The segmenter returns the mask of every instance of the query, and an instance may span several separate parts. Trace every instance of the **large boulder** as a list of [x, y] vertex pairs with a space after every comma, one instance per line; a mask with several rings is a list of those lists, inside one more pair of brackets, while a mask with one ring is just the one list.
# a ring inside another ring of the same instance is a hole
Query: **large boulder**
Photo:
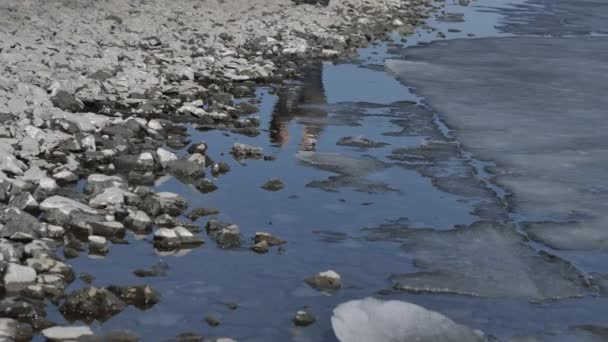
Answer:
[[73, 222], [78, 220], [93, 221], [104, 221], [103, 212], [96, 209], [92, 208], [87, 205], [69, 198], [56, 195], [45, 199], [40, 205], [41, 212], [44, 212], [47, 222], [61, 226], [70, 226]]

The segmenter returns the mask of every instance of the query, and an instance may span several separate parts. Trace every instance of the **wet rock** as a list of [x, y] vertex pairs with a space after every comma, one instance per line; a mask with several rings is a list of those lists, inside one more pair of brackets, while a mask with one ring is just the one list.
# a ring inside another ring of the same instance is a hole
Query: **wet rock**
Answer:
[[286, 241], [267, 232], [256, 232], [254, 238], [254, 242], [257, 243], [264, 241], [270, 246], [277, 246], [286, 243]]
[[39, 256], [27, 259], [26, 262], [27, 265], [35, 270], [39, 274], [57, 274], [62, 276], [68, 283], [74, 280], [74, 276], [73, 272], [70, 266], [61, 261], [54, 259], [49, 256]]
[[344, 137], [340, 139], [336, 144], [341, 146], [345, 146], [361, 148], [376, 148], [386, 146], [389, 144], [381, 142], [376, 142], [372, 140], [362, 137]]
[[124, 237], [126, 229], [124, 225], [119, 222], [115, 221], [109, 221], [105, 222], [89, 222], [89, 226], [92, 228], [91, 233], [95, 235], [101, 236], [107, 238], [120, 238]]
[[237, 247], [241, 245], [241, 240], [240, 229], [238, 225], [226, 223], [217, 220], [211, 219], [206, 225], [206, 230], [211, 239], [213, 239], [220, 247], [225, 248]]
[[335, 291], [341, 288], [341, 278], [339, 274], [332, 270], [321, 272], [316, 275], [310, 277], [305, 279], [305, 283], [314, 288], [321, 291], [329, 291], [327, 292]]
[[3, 280], [5, 286], [7, 290], [12, 291], [22, 288], [26, 286], [35, 282], [37, 276], [36, 271], [34, 268], [27, 266], [23, 266], [19, 264], [13, 263], [8, 263], [5, 271]]
[[215, 316], [211, 315], [207, 315], [205, 318], [205, 320], [209, 326], [215, 327], [220, 325], [220, 321]]
[[168, 192], [161, 192], [159, 193], [147, 195], [140, 205], [140, 209], [150, 215], [155, 217], [161, 214], [168, 214], [174, 216], [180, 215], [187, 207], [187, 202], [183, 198], [176, 194]]
[[106, 288], [120, 298], [128, 304], [133, 305], [141, 309], [146, 309], [151, 307], [160, 301], [160, 297], [159, 293], [148, 285], [137, 285], [133, 286], [129, 286], [123, 287], [115, 286], [111, 286]]
[[193, 182], [193, 184], [199, 191], [203, 193], [207, 193], [212, 192], [218, 189], [217, 185], [215, 185], [211, 180], [204, 178], [206, 179], [200, 179]]
[[201, 217], [219, 214], [219, 210], [214, 208], [196, 208], [191, 211], [187, 216], [190, 220], [194, 221]]
[[292, 321], [296, 326], [300, 326], [303, 327], [308, 326], [312, 324], [316, 321], [316, 318], [309, 312], [305, 310], [298, 310], [295, 315]]
[[181, 248], [198, 245], [203, 243], [204, 241], [183, 227], [180, 226], [172, 229], [166, 228], [161, 228], [154, 232], [154, 243], [155, 247], [162, 249], [172, 249]]
[[341, 304], [334, 309], [331, 321], [333, 330], [338, 340], [343, 342], [348, 341], [431, 341], [464, 342], [483, 341], [485, 339], [482, 333], [456, 323], [438, 312], [428, 310], [412, 303], [394, 300], [388, 301], [382, 301], [370, 298], [359, 300], [354, 300]]
[[278, 191], [284, 188], [284, 184], [281, 180], [277, 179], [271, 179], [264, 184], [262, 185], [262, 189], [269, 191]]
[[114, 342], [138, 342], [143, 340], [134, 332], [129, 330], [123, 329], [125, 330], [114, 330], [107, 333], [105, 335], [103, 338], [103, 341]]
[[102, 289], [93, 287], [89, 287], [80, 289], [68, 294], [64, 302], [59, 307], [60, 312], [69, 320], [74, 320], [78, 319], [86, 322], [90, 322], [95, 320], [104, 321], [121, 312], [126, 308], [126, 304], [111, 292], [106, 289]]
[[236, 159], [245, 159], [249, 158], [254, 159], [258, 159], [263, 157], [263, 149], [260, 147], [252, 146], [240, 143], [236, 143], [232, 146], [231, 153]]
[[38, 185], [34, 191], [33, 196], [36, 200], [40, 201], [50, 196], [54, 195], [58, 192], [59, 188], [58, 184], [56, 183], [54, 179], [48, 177], [44, 177], [38, 181]]
[[0, 341], [31, 341], [33, 333], [32, 328], [29, 324], [24, 324], [15, 319], [9, 318], [0, 318]]
[[150, 228], [152, 224], [152, 220], [144, 211], [140, 210], [129, 210], [129, 213], [124, 222], [127, 227], [136, 231], [144, 231]]
[[97, 208], [114, 207], [121, 206], [125, 204], [125, 196], [134, 196], [134, 195], [120, 188], [115, 187], [111, 187], [105, 189], [100, 193], [95, 196], [89, 201], [89, 205], [93, 208]]
[[87, 326], [57, 326], [45, 329], [41, 333], [47, 340], [52, 341], [74, 341], [79, 340], [85, 337], [93, 336], [94, 334], [92, 330]]
[[84, 104], [73, 95], [63, 90], [59, 90], [51, 99], [54, 106], [66, 111], [75, 112], [81, 112], [84, 108]]
[[141, 277], [155, 277], [160, 276], [158, 277], [165, 276], [167, 274], [169, 267], [166, 263], [162, 262], [160, 262], [147, 269], [138, 269], [133, 272], [136, 276]]
[[260, 254], [267, 253], [269, 250], [269, 244], [265, 241], [261, 241], [256, 243], [250, 248], [255, 252]]
[[17, 319], [21, 322], [26, 322], [32, 324], [37, 329], [43, 329], [48, 327], [48, 321], [45, 320], [46, 313], [44, 309], [44, 303], [40, 301], [21, 297], [6, 297], [0, 300], [0, 317]]
[[445, 293], [490, 297], [524, 298], [538, 300], [581, 296], [591, 291], [588, 280], [571, 263], [545, 252], [539, 252], [529, 246], [526, 238], [516, 232], [513, 227], [491, 222], [479, 222], [470, 226], [447, 231], [438, 231], [427, 229], [408, 230], [401, 235], [407, 241], [401, 246], [405, 252], [415, 256], [414, 264], [423, 270], [419, 272], [390, 276], [395, 289], [412, 292]]
[[108, 253], [109, 249], [109, 244], [106, 238], [101, 236], [98, 236], [92, 235], [88, 237], [89, 247], [89, 253], [91, 254], [104, 255]]

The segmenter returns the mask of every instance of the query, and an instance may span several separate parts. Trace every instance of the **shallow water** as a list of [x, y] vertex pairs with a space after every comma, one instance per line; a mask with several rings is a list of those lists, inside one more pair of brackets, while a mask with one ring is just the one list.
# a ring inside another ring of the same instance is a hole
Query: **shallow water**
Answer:
[[[577, 283], [571, 286], [584, 297], [551, 300], [532, 291], [509, 291], [509, 285], [483, 292], [493, 296], [466, 296], [447, 293], [414, 293], [393, 291], [390, 275], [419, 272], [432, 264], [433, 249], [441, 243], [422, 243], [417, 232], [425, 228], [439, 232], [454, 231], [481, 219], [500, 223], [518, 221], [518, 217], [509, 211], [506, 190], [492, 182], [493, 175], [482, 168], [495, 165], [491, 159], [480, 161], [467, 151], [433, 109], [433, 104], [393, 78], [383, 67], [385, 59], [399, 56], [410, 47], [440, 39], [436, 32], [442, 31], [448, 39], [512, 36], [521, 32], [504, 29], [543, 9], [539, 5], [501, 0], [479, 1], [466, 8], [449, 1], [427, 24], [437, 29], [421, 28], [404, 42], [394, 35], [392, 43], [380, 43], [360, 51], [360, 60], [342, 64], [325, 63], [309, 70], [302, 81], [278, 89], [258, 88], [262, 135], [253, 138], [228, 132], [190, 130], [192, 142], [207, 141], [211, 159], [229, 163], [232, 171], [213, 180], [220, 188], [206, 195], [173, 177], [158, 181], [155, 190], [176, 192], [188, 200], [189, 208], [209, 207], [221, 210], [216, 218], [239, 225], [246, 243], [241, 249], [220, 249], [210, 239], [201, 247], [169, 253], [155, 251], [149, 237], [128, 236], [129, 245], [115, 245], [104, 259], [79, 258], [71, 261], [75, 271], [93, 274], [96, 286], [147, 283], [162, 293], [162, 302], [145, 312], [132, 307], [104, 323], [92, 326], [100, 332], [124, 327], [138, 332], [144, 340], [164, 340], [186, 331], [208, 336], [229, 336], [241, 341], [293, 340], [298, 341], [335, 341], [329, 321], [333, 307], [345, 301], [370, 296], [407, 300], [438, 311], [461, 323], [503, 339], [516, 336], [535, 336], [549, 340], [577, 335], [568, 328], [583, 324], [607, 325], [608, 307], [604, 298], [590, 296], [598, 293]], [[527, 242], [512, 249], [513, 241], [498, 234], [495, 242], [505, 256], [513, 256], [507, 272], [517, 271], [521, 280], [532, 279], [538, 245]], [[331, 296], [309, 288], [302, 279], [330, 268], [341, 274], [344, 287]], [[273, 248], [268, 254], [258, 255], [246, 248], [256, 231], [268, 231], [288, 241], [281, 249]], [[234, 160], [228, 153], [234, 141], [259, 146], [275, 160]], [[466, 241], [456, 240], [458, 247], [452, 255], [447, 245], [443, 258], [454, 256], [474, 264], [478, 259], [491, 257], [492, 245], [470, 244], [479, 247], [466, 256]], [[131, 271], [161, 262], [170, 267], [166, 277], [138, 278]], [[290, 320], [297, 310], [306, 306], [317, 318], [317, 323], [307, 328], [295, 328]], [[597, 254], [565, 253], [558, 254], [574, 264], [600, 264]], [[336, 144], [343, 137], [364, 137], [382, 145], [366, 148]], [[481, 279], [503, 275], [499, 259], [494, 270], [486, 261], [478, 272]], [[586, 275], [578, 268], [548, 274], [563, 282]], [[267, 192], [260, 187], [271, 178], [279, 178], [287, 185], [279, 192]], [[209, 328], [203, 319], [209, 313], [221, 320], [219, 327]], [[522, 247], [530, 258], [517, 259]], [[202, 228], [210, 217], [198, 218], [197, 222]], [[50, 319], [63, 320], [57, 312], [50, 312]], [[228, 309], [227, 302], [238, 303], [238, 310]], [[82, 287], [83, 283], [77, 280], [70, 288]], [[592, 271], [605, 271], [598, 265]], [[460, 282], [453, 287], [469, 286]]]

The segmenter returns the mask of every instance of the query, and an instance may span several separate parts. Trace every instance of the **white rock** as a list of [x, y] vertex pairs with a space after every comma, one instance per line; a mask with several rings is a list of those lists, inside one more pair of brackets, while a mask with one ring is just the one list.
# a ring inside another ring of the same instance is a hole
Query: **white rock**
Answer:
[[18, 285], [22, 285], [35, 282], [36, 280], [36, 271], [32, 268], [27, 266], [23, 266], [15, 263], [9, 263], [7, 266], [6, 272], [4, 276], [4, 282], [7, 287]]
[[42, 330], [42, 335], [47, 339], [53, 341], [73, 341], [86, 336], [90, 336], [94, 335], [93, 331], [89, 327], [85, 326], [68, 326], [64, 327], [56, 326]]
[[156, 131], [161, 131], [163, 128], [162, 124], [157, 120], [153, 119], [147, 123], [147, 125], [148, 127]]
[[156, 151], [160, 163], [163, 168], [166, 168], [169, 163], [170, 162], [178, 159], [176, 155], [173, 153], [164, 149], [159, 147]]

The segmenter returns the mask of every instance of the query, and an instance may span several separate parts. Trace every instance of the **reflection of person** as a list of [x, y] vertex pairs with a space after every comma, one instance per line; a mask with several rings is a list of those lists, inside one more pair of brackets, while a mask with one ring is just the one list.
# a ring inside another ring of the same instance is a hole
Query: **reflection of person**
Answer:
[[[289, 123], [294, 118], [300, 118], [302, 125], [302, 136], [299, 147], [300, 150], [314, 150], [316, 143], [319, 138], [322, 131], [322, 124], [319, 122], [315, 123], [314, 118], [324, 117], [328, 114], [319, 106], [326, 103], [326, 99], [323, 87], [322, 76], [322, 65], [317, 65], [307, 70], [300, 86], [289, 86], [281, 89], [277, 103], [275, 106], [270, 124], [270, 137], [272, 142], [284, 146], [289, 142]], [[312, 106], [299, 106], [303, 104]]]

